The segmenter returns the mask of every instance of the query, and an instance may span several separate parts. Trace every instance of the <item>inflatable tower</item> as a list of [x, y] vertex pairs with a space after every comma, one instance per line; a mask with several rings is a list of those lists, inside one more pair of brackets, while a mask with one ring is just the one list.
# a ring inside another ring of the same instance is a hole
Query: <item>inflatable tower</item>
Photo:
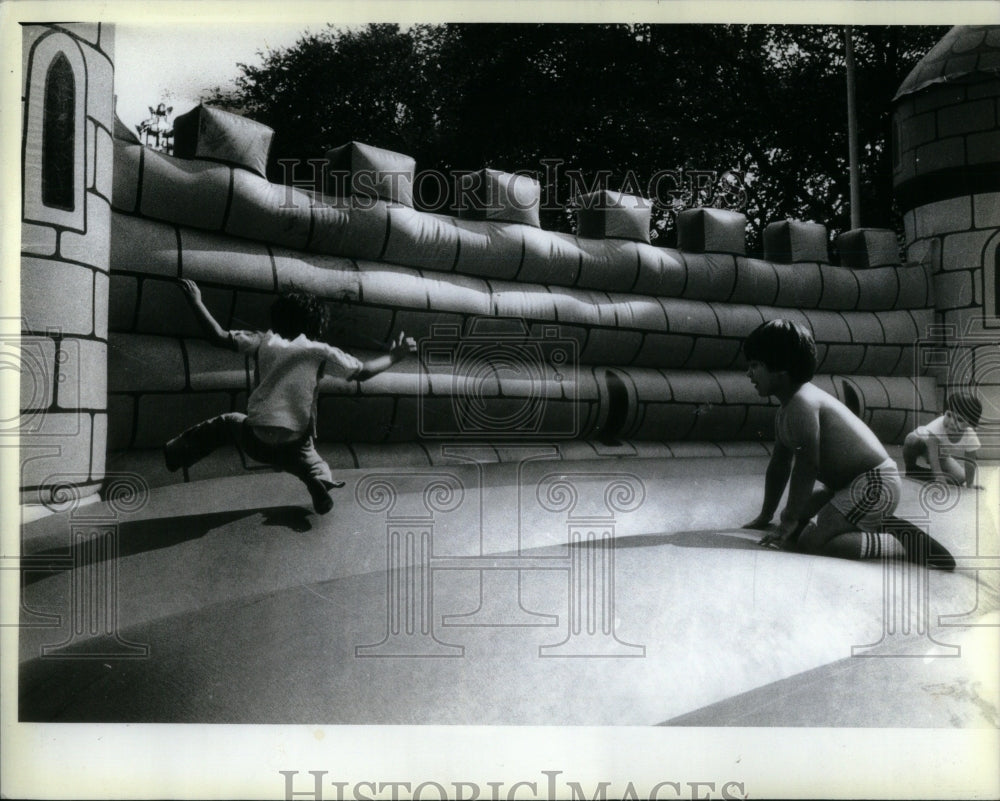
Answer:
[[23, 503], [48, 503], [52, 492], [83, 498], [98, 491], [104, 478], [107, 441], [107, 355], [114, 108], [114, 38], [111, 26], [96, 24], [23, 25], [22, 113], [23, 118], [21, 288], [21, 486]]
[[932, 253], [936, 325], [921, 333], [918, 369], [924, 367], [936, 374], [944, 391], [975, 388], [984, 404], [980, 435], [985, 458], [1000, 459], [1000, 296], [996, 293], [1000, 266], [1000, 62], [1000, 26], [965, 26], [953, 28], [909, 74], [894, 99], [894, 178], [897, 200], [903, 212], [907, 245], [910, 255]]

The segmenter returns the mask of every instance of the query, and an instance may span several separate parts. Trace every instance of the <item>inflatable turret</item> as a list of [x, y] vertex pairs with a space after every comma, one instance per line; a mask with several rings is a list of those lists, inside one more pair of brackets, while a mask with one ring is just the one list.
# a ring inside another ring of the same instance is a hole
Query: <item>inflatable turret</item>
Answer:
[[894, 99], [894, 182], [898, 202], [903, 212], [908, 253], [913, 257], [932, 256], [935, 325], [920, 332], [916, 369], [927, 368], [938, 378], [942, 393], [973, 389], [984, 403], [980, 434], [984, 446], [981, 457], [1000, 459], [1000, 296], [996, 293], [1000, 264], [1000, 26], [960, 26], [952, 29], [907, 76]]
[[24, 130], [21, 260], [21, 384], [20, 455], [22, 500], [26, 504], [48, 503], [54, 491], [63, 500], [95, 496], [104, 481], [107, 440], [107, 355], [114, 114], [113, 103], [114, 39], [112, 26], [96, 24], [23, 25], [22, 89]]

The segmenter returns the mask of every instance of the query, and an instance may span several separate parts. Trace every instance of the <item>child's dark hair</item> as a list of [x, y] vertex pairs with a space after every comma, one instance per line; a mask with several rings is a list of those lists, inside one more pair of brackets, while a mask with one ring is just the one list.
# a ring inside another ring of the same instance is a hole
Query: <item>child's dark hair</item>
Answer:
[[945, 406], [946, 410], [961, 416], [966, 421], [974, 428], [979, 425], [982, 413], [982, 405], [980, 400], [973, 394], [969, 392], [958, 392], [947, 395]]
[[812, 334], [802, 325], [786, 319], [777, 319], [763, 323], [750, 333], [743, 344], [743, 350], [747, 360], [762, 362], [770, 371], [787, 371], [791, 379], [800, 385], [812, 380], [816, 367], [816, 347]]
[[303, 334], [310, 340], [321, 341], [325, 338], [329, 322], [329, 312], [324, 302], [314, 294], [298, 291], [287, 291], [277, 297], [270, 309], [271, 329], [280, 336], [291, 340]]

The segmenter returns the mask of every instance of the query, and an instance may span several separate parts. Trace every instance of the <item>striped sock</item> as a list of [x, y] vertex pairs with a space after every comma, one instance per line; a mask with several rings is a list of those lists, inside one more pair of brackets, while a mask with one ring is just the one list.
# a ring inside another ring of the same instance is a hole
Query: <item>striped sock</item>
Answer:
[[862, 532], [860, 552], [860, 559], [872, 559], [884, 556], [888, 557], [901, 558], [905, 556], [905, 551], [901, 543], [890, 534], [881, 532]]

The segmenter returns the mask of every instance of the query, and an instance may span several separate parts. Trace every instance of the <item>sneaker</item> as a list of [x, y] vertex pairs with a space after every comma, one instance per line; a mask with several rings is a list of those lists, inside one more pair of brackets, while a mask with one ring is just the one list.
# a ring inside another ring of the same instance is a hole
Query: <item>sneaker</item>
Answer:
[[884, 521], [890, 524], [887, 529], [890, 534], [900, 541], [904, 549], [907, 560], [929, 568], [947, 571], [953, 571], [956, 567], [956, 561], [950, 552], [940, 543], [919, 527], [909, 521], [893, 516], [887, 516]]
[[179, 437], [169, 440], [163, 447], [164, 459], [168, 471], [173, 472], [184, 466], [182, 457], [183, 445]]
[[334, 502], [329, 493], [321, 483], [309, 484], [308, 487], [313, 502], [314, 510], [321, 515], [325, 514], [332, 510]]

